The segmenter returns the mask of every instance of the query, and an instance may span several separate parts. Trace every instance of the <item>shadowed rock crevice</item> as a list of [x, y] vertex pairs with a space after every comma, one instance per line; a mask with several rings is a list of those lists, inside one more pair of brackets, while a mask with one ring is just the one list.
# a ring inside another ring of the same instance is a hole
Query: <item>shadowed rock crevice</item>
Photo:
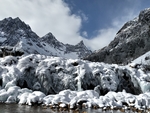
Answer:
[[0, 57], [3, 57], [11, 55], [12, 56], [21, 56], [25, 53], [24, 52], [18, 51], [14, 51], [13, 48], [7, 47], [3, 47], [1, 48], [0, 49]]

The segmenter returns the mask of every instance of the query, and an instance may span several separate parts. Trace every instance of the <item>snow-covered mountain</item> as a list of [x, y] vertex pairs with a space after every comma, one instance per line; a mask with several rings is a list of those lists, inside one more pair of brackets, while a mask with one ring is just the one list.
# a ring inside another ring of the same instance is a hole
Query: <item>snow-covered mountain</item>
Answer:
[[32, 105], [36, 103], [54, 107], [71, 108], [83, 107], [104, 108], [130, 108], [128, 107], [140, 109], [150, 108], [150, 67], [149, 37], [150, 9], [146, 9], [140, 13], [139, 17], [131, 21], [126, 23], [118, 33], [114, 40], [106, 47], [89, 57], [94, 61], [104, 61], [110, 63], [126, 63], [134, 59], [131, 64], [125, 65], [109, 64], [97, 62], [92, 62], [80, 59], [70, 59], [73, 58], [81, 58], [91, 52], [85, 46], [82, 41], [75, 45], [64, 44], [60, 42], [50, 33], [41, 38], [32, 31], [30, 27], [23, 22], [18, 18], [13, 19], [9, 18], [0, 21], [0, 92], [0, 102], [11, 103], [18, 102], [16, 103]]
[[126, 23], [125, 24], [118, 32], [116, 35], [115, 39], [107, 46], [102, 49], [97, 51], [93, 53], [84, 59], [86, 59], [92, 61], [104, 62], [109, 63], [126, 64], [137, 58], [147, 52], [150, 51], [150, 13], [150, 8], [149, 8], [140, 12], [139, 16], [132, 20]]
[[1, 21], [0, 22], [0, 50], [1, 48], [0, 56], [6, 56], [11, 54], [11, 55], [15, 56], [19, 56], [23, 54], [36, 54], [49, 55], [62, 57], [69, 58], [82, 58], [87, 55], [91, 53], [91, 51], [87, 49], [88, 48], [84, 45], [83, 41], [79, 42], [79, 44], [75, 45], [64, 44], [58, 41], [52, 34], [53, 33], [48, 33], [48, 34], [40, 38], [38, 35], [31, 30], [30, 26], [27, 25], [18, 18], [13, 19], [10, 17], [11, 18], [7, 18]]

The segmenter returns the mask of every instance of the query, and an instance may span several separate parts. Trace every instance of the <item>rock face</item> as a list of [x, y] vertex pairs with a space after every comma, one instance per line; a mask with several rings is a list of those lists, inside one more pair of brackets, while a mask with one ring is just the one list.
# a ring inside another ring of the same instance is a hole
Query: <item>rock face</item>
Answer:
[[49, 55], [62, 57], [69, 58], [82, 58], [87, 55], [91, 53], [91, 51], [87, 49], [87, 47], [83, 44], [82, 40], [79, 44], [75, 45], [72, 45], [64, 44], [60, 42], [54, 37], [52, 33], [48, 33], [48, 34], [40, 38], [38, 35], [31, 30], [30, 26], [27, 25], [18, 18], [13, 19], [10, 17], [11, 18], [7, 18], [1, 21], [0, 22], [0, 56], [3, 57], [8, 55], [19, 56], [23, 54], [36, 54]]
[[126, 64], [140, 56], [149, 51], [150, 51], [150, 9], [146, 9], [142, 11], [141, 11], [138, 17], [128, 22], [120, 29], [116, 35], [115, 39], [107, 46], [102, 49], [95, 52], [85, 58], [86, 60], [102, 62], [108, 63], [125, 64]]

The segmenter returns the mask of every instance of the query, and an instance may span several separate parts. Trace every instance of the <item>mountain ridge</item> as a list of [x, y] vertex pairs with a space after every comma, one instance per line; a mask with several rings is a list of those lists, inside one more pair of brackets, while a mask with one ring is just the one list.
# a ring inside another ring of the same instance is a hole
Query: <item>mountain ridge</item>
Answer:
[[[145, 108], [150, 109], [150, 56], [150, 52], [141, 57], [137, 59], [132, 63], [128, 65], [122, 65], [102, 63], [98, 62], [91, 62], [86, 60], [78, 59], [71, 59], [73, 55], [76, 57], [88, 52], [87, 49], [82, 41], [75, 45], [64, 44], [60, 42], [54, 37], [52, 33], [49, 33], [41, 38], [42, 37], [37, 36], [26, 24], [22, 29], [23, 23], [17, 18], [10, 23], [9, 22], [13, 19], [9, 18], [5, 19], [6, 22], [0, 21], [0, 43], [1, 41], [0, 50], [0, 69], [0, 102], [9, 103], [15, 103], [31, 105], [40, 104], [54, 108], [76, 109], [84, 107], [87, 108], [101, 108], [105, 110], [109, 108], [128, 110], [128, 109], [145, 110]], [[121, 54], [123, 59], [127, 49], [135, 50], [129, 47], [137, 47], [137, 53], [141, 49], [145, 48], [147, 41], [144, 39], [149, 39], [149, 26], [146, 21], [150, 21], [147, 19], [145, 20], [137, 18], [132, 21], [126, 23], [121, 29], [118, 33], [114, 41], [111, 42], [108, 47], [102, 49], [104, 53], [98, 57], [106, 57], [108, 61], [114, 60], [109, 58], [107, 55], [112, 56], [111, 52], [118, 53], [116, 52], [123, 53], [119, 51], [122, 50], [124, 54]], [[142, 60], [146, 65], [138, 63]], [[143, 39], [138, 38], [136, 37], [140, 35]], [[147, 69], [147, 60], [149, 64]], [[10, 26], [4, 25], [9, 23]], [[122, 49], [122, 45], [123, 45], [125, 49]], [[135, 51], [131, 51], [130, 55]], [[61, 57], [54, 57], [56, 56], [63, 56]], [[16, 21], [18, 22], [16, 26]], [[144, 21], [140, 23], [139, 21]], [[69, 59], [65, 58], [68, 57]]]
[[85, 58], [83, 59], [96, 62], [100, 62], [120, 64], [127, 64], [133, 60], [137, 58], [147, 52], [150, 51], [150, 32], [149, 34], [150, 28], [150, 8], [149, 8], [140, 12], [139, 16], [130, 21], [129, 21], [123, 25], [123, 26], [118, 32], [115, 37], [113, 41], [111, 41], [109, 45], [93, 53]]
[[[63, 44], [63, 43], [58, 41], [54, 36], [53, 34], [49, 32], [49, 33], [42, 37], [40, 37], [34, 32], [32, 30], [29, 25], [26, 24], [22, 21], [18, 17], [13, 19], [14, 18], [8, 17], [10, 18], [6, 18], [0, 21], [0, 48], [5, 48], [6, 51], [5, 51], [7, 54], [7, 49], [9, 49], [9, 51], [11, 47], [11, 53], [15, 53], [15, 51], [20, 52], [26, 54], [38, 54], [62, 57], [69, 58], [82, 58], [88, 54], [92, 53], [91, 52], [91, 51], [87, 49], [87, 48], [82, 41], [82, 46], [81, 46], [77, 48], [76, 45]], [[1, 56], [6, 56], [4, 55], [0, 55]], [[67, 49], [70, 48], [72, 49]], [[13, 55], [15, 54], [10, 54]]]

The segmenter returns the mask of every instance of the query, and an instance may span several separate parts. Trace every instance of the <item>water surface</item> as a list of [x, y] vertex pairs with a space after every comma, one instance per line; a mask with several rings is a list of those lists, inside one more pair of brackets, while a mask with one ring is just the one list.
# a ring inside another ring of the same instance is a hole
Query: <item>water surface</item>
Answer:
[[[48, 107], [47, 108], [40, 106], [29, 106], [25, 105], [11, 104], [0, 104], [0, 113], [124, 113], [120, 111], [111, 111], [113, 110], [109, 111], [102, 111], [102, 109], [96, 109], [98, 110], [92, 109], [84, 109], [77, 111], [69, 110], [71, 111], [60, 111], [57, 109], [53, 110]], [[136, 113], [129, 110], [126, 110], [125, 113]]]

